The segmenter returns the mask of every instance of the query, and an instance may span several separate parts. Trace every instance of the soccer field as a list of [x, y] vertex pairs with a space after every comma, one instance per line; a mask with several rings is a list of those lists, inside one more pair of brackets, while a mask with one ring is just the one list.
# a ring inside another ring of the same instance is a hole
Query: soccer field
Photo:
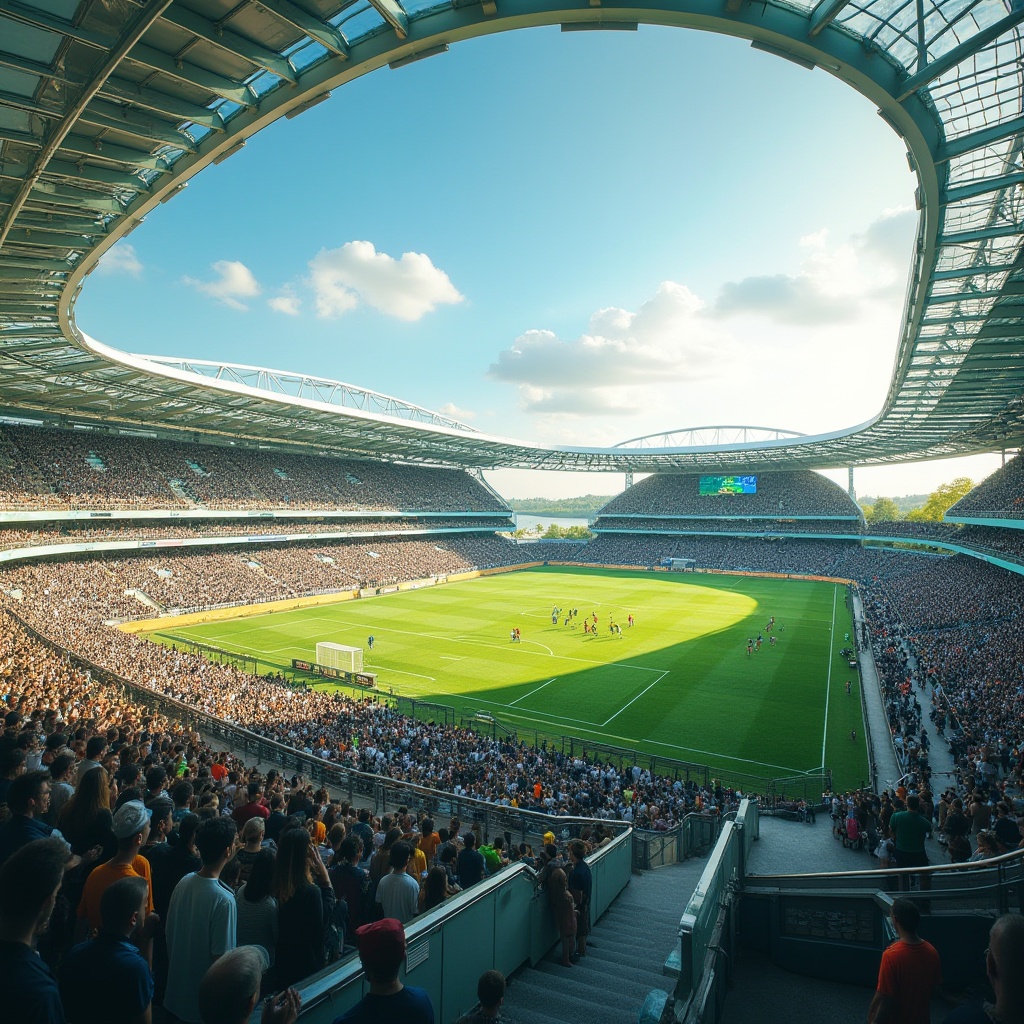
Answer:
[[[258, 658], [260, 672], [290, 669], [292, 657], [312, 661], [318, 640], [363, 647], [365, 670], [377, 673], [381, 690], [451, 705], [461, 717], [486, 712], [508, 727], [549, 737], [572, 736], [706, 765], [726, 780], [744, 775], [774, 778], [832, 768], [836, 786], [858, 785], [868, 774], [858, 677], [838, 654], [852, 628], [843, 585], [810, 581], [546, 567], [519, 571], [370, 599], [181, 628], [152, 638], [168, 644], [180, 636]], [[764, 636], [761, 648], [748, 656], [747, 639]], [[597, 633], [584, 633], [583, 622], [597, 615]], [[568, 626], [564, 623], [570, 608], [580, 613]], [[773, 633], [764, 631], [770, 616], [776, 618]], [[520, 642], [509, 640], [513, 628], [520, 629]], [[551, 622], [554, 607], [561, 609], [557, 624]]]

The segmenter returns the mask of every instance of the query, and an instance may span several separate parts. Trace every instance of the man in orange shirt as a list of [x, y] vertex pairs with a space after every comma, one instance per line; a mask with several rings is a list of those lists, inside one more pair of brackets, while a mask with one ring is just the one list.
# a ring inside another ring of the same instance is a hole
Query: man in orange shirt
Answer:
[[107, 887], [121, 878], [137, 876], [146, 879], [149, 891], [146, 904], [147, 915], [154, 910], [150, 864], [140, 852], [148, 837], [150, 829], [150, 813], [141, 801], [126, 801], [113, 816], [112, 828], [118, 843], [117, 853], [108, 861], [95, 868], [87, 879], [77, 912], [79, 919], [79, 932], [97, 933], [102, 925], [101, 898]]
[[932, 995], [941, 986], [942, 979], [939, 955], [935, 947], [917, 935], [921, 915], [916, 905], [908, 900], [897, 897], [891, 909], [891, 919], [899, 938], [883, 952], [875, 995], [870, 1006], [868, 1020], [870, 1024], [930, 1024], [930, 1006]]

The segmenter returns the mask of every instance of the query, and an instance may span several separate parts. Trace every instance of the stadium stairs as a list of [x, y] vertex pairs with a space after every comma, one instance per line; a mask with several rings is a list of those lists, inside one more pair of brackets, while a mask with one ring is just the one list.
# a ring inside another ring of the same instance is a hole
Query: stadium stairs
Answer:
[[512, 977], [502, 1017], [511, 1024], [634, 1024], [651, 989], [670, 989], [673, 981], [664, 975], [663, 964], [677, 945], [680, 915], [707, 861], [702, 857], [653, 871], [635, 873], [632, 880], [593, 927], [586, 954], [570, 968], [560, 966], [560, 943], [535, 968], [525, 967]]

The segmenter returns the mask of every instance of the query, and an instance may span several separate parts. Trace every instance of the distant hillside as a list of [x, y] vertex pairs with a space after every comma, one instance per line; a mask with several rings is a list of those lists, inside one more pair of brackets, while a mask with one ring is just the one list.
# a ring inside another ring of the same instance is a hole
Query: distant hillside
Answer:
[[529, 515], [547, 516], [567, 518], [586, 518], [592, 516], [611, 499], [614, 495], [588, 495], [563, 499], [543, 498], [507, 499], [514, 512]]
[[[900, 515], [904, 516], [911, 511], [923, 507], [928, 500], [929, 494], [919, 494], [917, 495], [894, 496], [892, 499], [897, 506]], [[872, 505], [877, 501], [877, 497], [862, 497], [858, 496], [858, 502], [861, 506], [868, 505]]]

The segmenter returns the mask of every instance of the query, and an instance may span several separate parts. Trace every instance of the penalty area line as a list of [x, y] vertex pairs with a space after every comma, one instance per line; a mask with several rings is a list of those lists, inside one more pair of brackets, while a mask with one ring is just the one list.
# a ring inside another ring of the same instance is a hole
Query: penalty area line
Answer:
[[668, 670], [664, 670], [660, 675], [635, 697], [631, 700], [603, 723], [602, 722], [601, 728], [605, 727], [644, 695], [668, 674]]
[[516, 700], [510, 702], [508, 706], [511, 707], [544, 688], [551, 683], [555, 681], [558, 677], [553, 677], [547, 681]]

